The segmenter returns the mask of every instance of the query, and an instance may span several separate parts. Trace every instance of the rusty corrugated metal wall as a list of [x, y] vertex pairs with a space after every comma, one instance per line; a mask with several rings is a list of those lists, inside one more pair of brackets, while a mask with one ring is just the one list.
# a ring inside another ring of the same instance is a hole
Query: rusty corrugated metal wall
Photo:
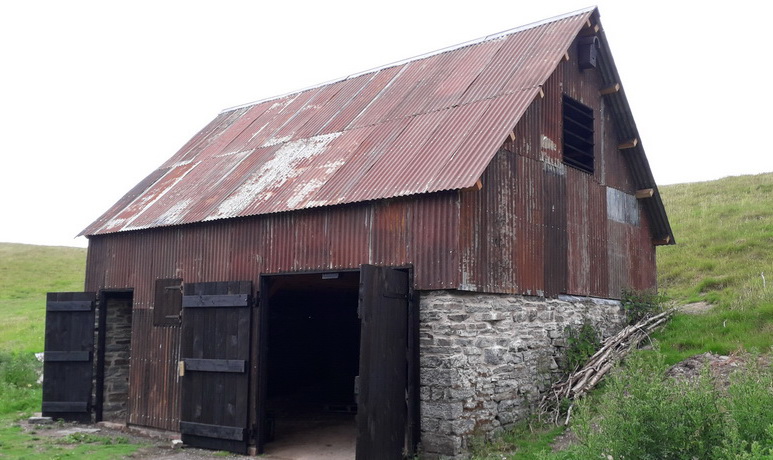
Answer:
[[[542, 88], [544, 96], [535, 100], [513, 130], [515, 139], [508, 140], [484, 173], [482, 190], [476, 192], [466, 191], [460, 194], [461, 220], [462, 288], [488, 292], [508, 292], [554, 296], [562, 293], [607, 298], [618, 298], [623, 288], [643, 289], [655, 287], [655, 249], [648, 215], [634, 197], [636, 190], [624, 152], [618, 150], [619, 137], [610, 111], [599, 92], [604, 85], [598, 72], [578, 70], [576, 47], [571, 46], [568, 60], [563, 61]], [[563, 93], [594, 109], [596, 140], [594, 149], [595, 167], [592, 175], [562, 164], [562, 97]]]
[[161, 278], [182, 278], [186, 283], [231, 280], [251, 280], [258, 287], [260, 274], [301, 271], [355, 269], [364, 263], [397, 266], [411, 264], [415, 267], [415, 287], [425, 290], [456, 288], [459, 284], [458, 228], [459, 212], [458, 191], [423, 196], [420, 200], [404, 198], [291, 213], [284, 213], [184, 226], [98, 236], [90, 238], [86, 283], [86, 290], [133, 288], [132, 360], [128, 423], [177, 431], [179, 421], [179, 383], [176, 366], [179, 356], [179, 326], [153, 326], [154, 281]]

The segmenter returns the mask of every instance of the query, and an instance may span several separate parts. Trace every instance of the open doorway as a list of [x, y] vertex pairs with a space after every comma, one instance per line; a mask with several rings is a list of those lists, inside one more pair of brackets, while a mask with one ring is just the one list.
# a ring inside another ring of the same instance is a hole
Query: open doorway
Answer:
[[266, 378], [265, 395], [266, 438], [265, 453], [293, 459], [303, 452], [314, 452], [322, 458], [353, 458], [356, 444], [356, 377], [359, 373], [360, 345], [360, 322], [358, 314], [359, 271], [346, 272], [265, 276], [263, 287], [268, 309]]
[[101, 296], [98, 319], [99, 323], [97, 349], [96, 380], [96, 420], [126, 423], [129, 386], [129, 375], [131, 352], [131, 336], [133, 291], [102, 291]]

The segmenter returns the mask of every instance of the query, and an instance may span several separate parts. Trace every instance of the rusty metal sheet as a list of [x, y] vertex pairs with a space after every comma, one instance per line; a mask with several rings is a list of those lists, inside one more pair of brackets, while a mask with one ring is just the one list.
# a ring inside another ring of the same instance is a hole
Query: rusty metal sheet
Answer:
[[[142, 228], [166, 226], [292, 210], [462, 188], [474, 184], [536, 94], [540, 78], [547, 78], [594, 9], [590, 8], [373, 71], [278, 98], [226, 111], [191, 140], [164, 166], [170, 169], [159, 178], [153, 177], [129, 204], [120, 203], [82, 233], [90, 235]], [[344, 167], [347, 162], [367, 167], [363, 172]], [[380, 133], [387, 142], [370, 138], [371, 131]], [[485, 115], [480, 113], [480, 106], [467, 107], [476, 104], [488, 105]], [[376, 152], [369, 151], [364, 145], [374, 146]], [[203, 168], [214, 168], [212, 175]]]

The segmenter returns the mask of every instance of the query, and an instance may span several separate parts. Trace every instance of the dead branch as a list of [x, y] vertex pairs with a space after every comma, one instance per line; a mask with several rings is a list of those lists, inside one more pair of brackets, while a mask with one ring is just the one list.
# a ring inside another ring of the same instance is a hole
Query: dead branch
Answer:
[[571, 403], [567, 412], [564, 424], [568, 424], [571, 416], [571, 411], [574, 401], [580, 398], [594, 388], [603, 377], [622, 359], [633, 350], [637, 348], [642, 340], [649, 337], [653, 331], [664, 324], [675, 313], [673, 308], [654, 316], [646, 317], [636, 324], [627, 326], [616, 334], [604, 340], [600, 349], [592, 356], [582, 368], [576, 370], [563, 380], [556, 382], [542, 399], [538, 409], [539, 416], [554, 412], [550, 418], [555, 424], [559, 424], [560, 414], [560, 405], [563, 400]]

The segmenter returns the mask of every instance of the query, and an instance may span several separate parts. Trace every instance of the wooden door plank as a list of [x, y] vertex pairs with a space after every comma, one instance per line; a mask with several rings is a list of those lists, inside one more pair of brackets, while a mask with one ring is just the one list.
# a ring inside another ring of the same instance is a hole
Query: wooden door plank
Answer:
[[66, 420], [86, 423], [91, 422], [91, 408], [95, 317], [94, 310], [96, 297], [95, 293], [73, 292], [47, 293], [46, 316], [44, 373], [42, 407], [43, 415]]
[[182, 391], [181, 432], [185, 443], [193, 446], [242, 453], [246, 453], [250, 440], [248, 422], [250, 367], [251, 282], [223, 282], [189, 283], [184, 286], [181, 359], [185, 364], [186, 373], [182, 380]]
[[407, 387], [408, 325], [408, 274], [404, 271], [389, 268], [364, 265], [361, 269], [360, 301], [361, 331], [360, 369], [357, 423], [358, 429], [356, 455], [357, 459], [387, 460], [401, 457], [405, 445], [407, 413], [406, 391]]

